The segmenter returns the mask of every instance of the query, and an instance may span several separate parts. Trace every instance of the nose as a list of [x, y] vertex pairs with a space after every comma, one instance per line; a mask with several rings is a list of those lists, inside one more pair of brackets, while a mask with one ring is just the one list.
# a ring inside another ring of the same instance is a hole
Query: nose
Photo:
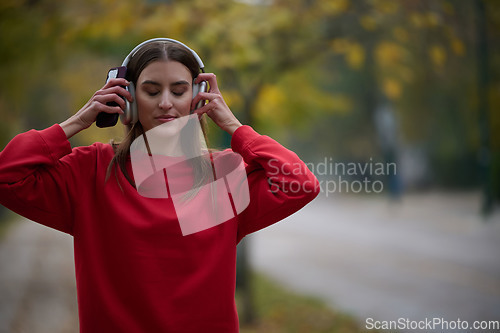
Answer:
[[160, 108], [164, 110], [169, 110], [173, 105], [171, 101], [171, 97], [169, 93], [168, 94], [167, 92], [162, 95], [159, 105]]

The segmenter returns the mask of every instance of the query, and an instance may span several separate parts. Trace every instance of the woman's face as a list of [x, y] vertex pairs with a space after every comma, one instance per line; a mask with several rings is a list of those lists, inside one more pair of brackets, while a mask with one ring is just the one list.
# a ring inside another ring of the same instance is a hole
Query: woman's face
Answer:
[[173, 120], [177, 118], [189, 115], [192, 98], [192, 83], [193, 79], [188, 68], [181, 63], [176, 61], [157, 60], [146, 66], [139, 76], [137, 83], [135, 96], [138, 108], [139, 119], [145, 131], [152, 129], [154, 127]]

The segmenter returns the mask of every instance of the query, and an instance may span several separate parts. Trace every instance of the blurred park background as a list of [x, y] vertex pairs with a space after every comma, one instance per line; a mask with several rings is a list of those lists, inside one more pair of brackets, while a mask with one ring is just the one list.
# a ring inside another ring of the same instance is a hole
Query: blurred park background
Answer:
[[[500, 264], [492, 264], [488, 256], [500, 254], [500, 243], [498, 205], [500, 196], [500, 3], [495, 0], [211, 0], [148, 0], [76, 0], [58, 1], [36, 0], [2, 0], [0, 7], [0, 148], [16, 134], [32, 128], [41, 129], [63, 121], [78, 110], [104, 83], [108, 69], [117, 66], [135, 45], [152, 37], [169, 37], [183, 41], [201, 56], [208, 72], [216, 72], [220, 88], [227, 103], [240, 120], [295, 151], [312, 169], [322, 163], [352, 165], [356, 169], [342, 174], [313, 170], [324, 184], [345, 175], [348, 182], [379, 181], [382, 191], [351, 190], [325, 192], [311, 205], [287, 224], [296, 230], [313, 217], [322, 236], [362, 237], [368, 258], [382, 244], [365, 239], [370, 231], [380, 240], [385, 240], [377, 231], [386, 230], [386, 221], [398, 221], [388, 231], [400, 230], [401, 243], [433, 244], [437, 254], [449, 241], [458, 258], [445, 257], [462, 268], [439, 273], [441, 281], [456, 275], [467, 267], [470, 279], [485, 282], [488, 287], [477, 291], [489, 295], [486, 301], [473, 293], [463, 297], [479, 312], [461, 315], [472, 319], [499, 319]], [[279, 250], [273, 247], [283, 234], [294, 234], [289, 229], [279, 233], [280, 224], [268, 233], [259, 233], [243, 246], [241, 262], [252, 262], [259, 270], [296, 292], [323, 294], [301, 282], [286, 281], [286, 275], [297, 275], [285, 267], [274, 273], [265, 258], [286, 262], [286, 239]], [[123, 137], [123, 128], [99, 129], [94, 126], [71, 139], [73, 145], [86, 145], [96, 141], [106, 142]], [[342, 299], [345, 295], [333, 292], [331, 297], [339, 300], [323, 300], [336, 310], [350, 312], [361, 322], [370, 314], [382, 316], [397, 315], [357, 308], [357, 303]], [[353, 260], [347, 248], [335, 248], [330, 251], [345, 253], [337, 262], [322, 251], [326, 267], [347, 271], [341, 260], [361, 266], [367, 262]], [[221, 148], [229, 146], [229, 138], [212, 125], [209, 138], [212, 146]], [[389, 173], [366, 173], [362, 165], [393, 164], [397, 168]], [[491, 246], [471, 257], [472, 266], [460, 261], [475, 242]], [[243, 321], [256, 322], [265, 315], [258, 310], [240, 314]], [[256, 308], [256, 300], [247, 295], [241, 309]], [[424, 316], [416, 306], [406, 308], [406, 315]], [[386, 307], [381, 292], [373, 309]], [[367, 228], [348, 232], [342, 226], [348, 224]], [[320, 319], [309, 319], [313, 324], [324, 323], [326, 314], [321, 311]], [[295, 321], [279, 310], [273, 319], [284, 316], [286, 322]], [[415, 228], [426, 231], [401, 240]], [[423, 268], [432, 271], [443, 266], [436, 262]], [[400, 245], [394, 244], [381, 257], [398, 250]], [[418, 263], [426, 262], [426, 256], [419, 252]], [[320, 286], [311, 276], [302, 280]], [[3, 208], [0, 214], [5, 219], [11, 218]], [[245, 290], [254, 283], [242, 282]], [[341, 229], [331, 230], [341, 220]], [[327, 324], [324, 332], [336, 330]], [[356, 294], [346, 285], [342, 285], [352, 295]], [[303, 332], [322, 331], [304, 328]]]

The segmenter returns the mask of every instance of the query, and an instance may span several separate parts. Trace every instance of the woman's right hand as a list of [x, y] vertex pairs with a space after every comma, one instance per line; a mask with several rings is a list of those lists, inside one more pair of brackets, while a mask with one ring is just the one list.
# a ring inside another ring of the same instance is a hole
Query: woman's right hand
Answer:
[[[126, 104], [124, 100], [119, 96], [122, 96], [131, 102], [133, 101], [131, 94], [123, 87], [129, 85], [129, 83], [126, 79], [120, 78], [111, 79], [99, 90], [93, 95], [90, 99], [78, 112], [62, 123], [60, 125], [66, 134], [67, 139], [84, 129], [88, 128], [95, 122], [97, 115], [101, 112], [123, 114]], [[119, 106], [107, 106], [111, 102], [116, 102]]]

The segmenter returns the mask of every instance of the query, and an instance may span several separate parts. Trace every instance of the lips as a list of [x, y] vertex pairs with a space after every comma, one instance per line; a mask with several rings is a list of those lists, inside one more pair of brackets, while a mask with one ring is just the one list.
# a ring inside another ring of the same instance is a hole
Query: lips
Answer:
[[161, 122], [168, 122], [173, 120], [177, 118], [178, 117], [176, 117], [172, 115], [160, 115], [162, 116], [155, 117], [155, 119]]

